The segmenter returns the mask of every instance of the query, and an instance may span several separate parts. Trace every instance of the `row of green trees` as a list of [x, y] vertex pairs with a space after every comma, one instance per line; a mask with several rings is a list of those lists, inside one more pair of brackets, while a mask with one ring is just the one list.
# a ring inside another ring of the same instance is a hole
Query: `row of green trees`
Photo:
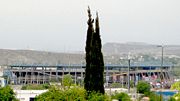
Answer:
[[69, 88], [64, 89], [64, 87], [61, 88], [57, 86], [52, 86], [48, 91], [44, 93], [39, 95], [40, 96], [36, 96], [35, 101], [112, 101], [112, 99], [116, 99], [120, 101], [131, 101], [129, 96], [125, 93], [115, 93], [114, 95], [110, 96], [106, 94], [99, 93], [94, 91], [90, 92], [86, 92], [86, 91], [83, 87], [77, 86], [72, 86]]
[[[116, 99], [120, 101], [131, 101], [131, 98], [125, 93], [116, 93], [110, 96], [106, 95], [108, 94], [103, 94], [95, 91], [89, 92], [86, 91], [83, 87], [77, 86], [72, 86], [72, 84], [68, 83], [72, 80], [69, 79], [64, 80], [67, 82], [68, 82], [64, 85], [60, 87], [61, 86], [51, 86], [51, 88], [46, 92], [36, 97], [36, 101], [52, 100], [57, 101], [111, 101], [112, 99]], [[150, 88], [151, 88], [149, 83], [144, 81], [139, 81], [137, 85], [137, 92], [143, 94], [145, 96], [150, 98], [150, 101], [162, 101], [159, 95], [158, 95], [153, 92], [151, 92]], [[67, 77], [69, 77], [68, 75]], [[71, 86], [69, 86], [70, 84]]]
[[99, 93], [92, 92], [87, 96], [86, 90], [82, 87], [78, 86], [72, 86], [69, 88], [64, 89], [57, 86], [54, 86], [52, 87], [46, 92], [40, 95], [35, 98], [36, 101], [101, 101], [105, 100], [106, 101], [110, 101], [110, 100], [109, 96]]
[[[72, 79], [70, 75], [66, 75], [64, 78], [64, 80], [63, 85], [59, 86], [59, 85], [52, 86], [45, 84], [47, 85], [39, 85], [40, 88], [41, 88], [40, 86], [44, 86], [44, 89], [49, 89], [48, 91], [42, 94], [41, 94], [35, 98], [36, 100], [37, 101], [53, 101], [51, 100], [58, 101], [95, 101], [110, 101], [113, 99], [117, 99], [121, 101], [130, 101], [130, 97], [125, 93], [116, 93], [111, 96], [108, 96], [108, 95], [93, 91], [91, 92], [87, 92], [83, 87], [77, 86], [72, 85]], [[142, 81], [140, 81], [137, 86], [137, 92], [141, 93], [150, 98], [150, 101], [160, 101], [160, 96], [158, 96], [154, 93], [150, 91], [150, 87], [149, 83]], [[1, 87], [0, 90], [0, 101], [18, 101], [15, 96], [15, 94], [9, 85], [5, 87]], [[29, 87], [33, 90], [37, 90], [37, 87], [33, 88], [35, 86], [31, 86], [33, 87]], [[179, 86], [177, 82], [176, 84], [173, 85]], [[172, 97], [170, 101], [174, 101]], [[176, 94], [176, 96], [174, 97], [176, 97], [180, 94]], [[171, 87], [174, 88], [174, 86]]]

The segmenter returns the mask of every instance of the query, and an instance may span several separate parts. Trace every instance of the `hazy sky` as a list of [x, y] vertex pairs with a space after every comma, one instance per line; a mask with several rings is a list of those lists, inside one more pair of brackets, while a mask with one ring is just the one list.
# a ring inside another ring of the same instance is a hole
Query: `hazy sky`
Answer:
[[87, 21], [87, 6], [90, 5], [94, 18], [97, 10], [99, 12], [101, 32], [101, 36], [103, 44], [107, 42], [144, 42], [152, 44], [180, 44], [180, 0], [0, 0], [0, 48], [21, 49], [31, 49], [51, 51], [84, 51], [85, 43], [86, 39]]

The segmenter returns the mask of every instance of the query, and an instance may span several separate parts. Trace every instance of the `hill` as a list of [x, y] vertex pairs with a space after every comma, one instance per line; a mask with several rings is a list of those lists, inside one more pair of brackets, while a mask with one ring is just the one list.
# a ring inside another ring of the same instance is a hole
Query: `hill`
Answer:
[[82, 54], [64, 53], [60, 53], [48, 52], [42, 51], [26, 50], [12, 50], [4, 49], [0, 49], [0, 63], [1, 65], [20, 64], [46, 64], [50, 65], [54, 64], [52, 65], [61, 64], [80, 64], [81, 61], [82, 63], [83, 58], [84, 58]]
[[[158, 64], [158, 66], [161, 62], [161, 48], [156, 45], [147, 44], [145, 43], [132, 42], [130, 43], [107, 43], [103, 45], [103, 51], [105, 64], [122, 64], [126, 65], [128, 61], [123, 61], [120, 59], [126, 59], [130, 52], [131, 59], [132, 58], [133, 59], [133, 63], [150, 64]], [[65, 64], [69, 65], [72, 64], [84, 64], [85, 62], [85, 57], [83, 52], [73, 53], [66, 53], [48, 52], [44, 51], [26, 50], [14, 50], [4, 49], [0, 49], [0, 65], [21, 64], [46, 64], [50, 65]], [[164, 46], [164, 64], [171, 62], [171, 63], [180, 65], [180, 46], [178, 45], [166, 45], [168, 46]]]
[[[160, 65], [161, 63], [162, 52], [162, 48], [157, 45], [153, 45], [145, 43], [133, 42], [129, 42], [131, 43], [107, 43], [103, 45], [103, 51], [105, 56], [106, 56], [105, 60], [112, 64], [123, 64], [128, 63], [126, 61], [122, 62], [123, 60], [128, 58], [128, 56], [132, 59], [132, 63], [138, 65]], [[163, 55], [163, 59], [164, 65], [180, 65], [180, 45], [165, 45], [164, 48]]]
[[[113, 54], [119, 54], [119, 55], [131, 53], [132, 54], [153, 54], [157, 55], [160, 54], [161, 56], [161, 49], [160, 47], [156, 47], [159, 45], [154, 45], [143, 43], [133, 42], [129, 42], [131, 43], [107, 43], [103, 45], [103, 52], [106, 54], [112, 55]], [[173, 55], [180, 56], [180, 45], [165, 45], [164, 48], [164, 54], [167, 55]]]

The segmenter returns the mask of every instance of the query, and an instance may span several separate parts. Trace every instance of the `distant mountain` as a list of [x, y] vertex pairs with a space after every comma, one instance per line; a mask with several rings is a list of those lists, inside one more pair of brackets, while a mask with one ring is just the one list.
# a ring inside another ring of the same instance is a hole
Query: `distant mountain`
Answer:
[[[161, 48], [156, 46], [159, 46], [157, 45], [153, 45], [145, 43], [133, 42], [130, 42], [126, 43], [107, 43], [103, 45], [103, 50], [104, 54], [112, 55], [115, 54], [119, 55], [126, 54], [130, 54], [128, 53], [135, 54], [155, 54], [157, 55], [161, 53]], [[167, 55], [175, 55], [180, 56], [180, 45], [165, 45], [164, 48], [164, 54]]]
[[[132, 64], [137, 65], [161, 65], [162, 49], [161, 47], [157, 47], [160, 45], [153, 45], [145, 43], [133, 42], [130, 42], [126, 43], [107, 43], [103, 45], [103, 51], [105, 58], [104, 57], [105, 63], [112, 64], [122, 64], [127, 65], [127, 61], [123, 61], [126, 60], [129, 56], [132, 60]], [[164, 46], [163, 57], [163, 65], [180, 65], [180, 45], [166, 45]]]
[[[68, 65], [73, 64], [84, 64], [85, 62], [85, 53], [81, 52], [67, 53], [60, 53], [43, 51], [29, 50], [16, 50], [4, 49], [0, 49], [0, 65], [21, 64], [45, 64], [49, 65], [66, 64]], [[103, 45], [103, 51], [105, 64], [119, 64], [121, 61], [123, 65], [124, 64], [128, 63], [125, 61], [123, 62], [119, 59], [126, 58], [127, 58], [128, 54], [130, 53], [132, 57], [137, 61], [133, 61], [139, 63], [147, 63], [160, 64], [161, 58], [161, 48], [156, 45], [147, 44], [145, 43], [133, 42], [130, 42], [126, 43], [107, 43]], [[166, 45], [168, 46], [164, 46], [164, 54], [165, 60], [164, 58], [165, 63], [171, 61], [175, 63], [180, 65], [180, 46], [178, 45]]]
[[64, 53], [60, 53], [48, 52], [42, 51], [26, 50], [12, 50], [4, 49], [0, 49], [0, 65], [15, 64], [46, 64], [50, 65], [54, 64], [52, 65], [61, 64], [80, 64], [83, 60], [84, 62], [84, 56], [82, 54]]

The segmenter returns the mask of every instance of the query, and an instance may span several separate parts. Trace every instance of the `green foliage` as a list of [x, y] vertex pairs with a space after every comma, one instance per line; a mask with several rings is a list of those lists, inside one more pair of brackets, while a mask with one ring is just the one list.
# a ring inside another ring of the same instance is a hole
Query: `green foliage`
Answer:
[[178, 93], [173, 96], [173, 97], [176, 101], [180, 101], [180, 93]]
[[93, 92], [91, 92], [88, 96], [88, 101], [111, 101], [110, 97], [101, 93]]
[[50, 88], [50, 85], [46, 83], [47, 84], [43, 84], [42, 87], [46, 89]]
[[161, 101], [162, 98], [160, 98], [160, 95], [158, 95], [153, 92], [148, 92], [150, 93], [146, 94], [148, 98], [149, 96], [150, 100], [151, 101]]
[[111, 86], [113, 88], [121, 88], [122, 86], [122, 84], [120, 83], [112, 83]]
[[63, 78], [62, 82], [63, 86], [65, 86], [69, 88], [72, 84], [73, 80], [72, 82], [72, 78], [70, 74], [66, 74], [68, 75], [64, 75]]
[[139, 81], [137, 85], [137, 92], [140, 93], [147, 95], [150, 93], [150, 88], [151, 88], [150, 84], [144, 81]]
[[53, 86], [55, 87], [53, 87], [46, 92], [38, 96], [35, 97], [36, 101], [85, 101], [86, 92], [85, 91], [83, 88], [76, 86], [75, 86], [71, 88], [66, 90], [62, 89], [58, 89], [60, 88]]
[[110, 97], [101, 93], [92, 92], [92, 93], [87, 94], [84, 88], [77, 86], [72, 86], [71, 88], [64, 90], [66, 89], [60, 89], [59, 87], [55, 86], [53, 86], [53, 87], [49, 89], [50, 90], [46, 92], [41, 94], [40, 95], [35, 97], [35, 101], [111, 101]]
[[65, 101], [65, 96], [64, 98], [65, 95], [62, 91], [57, 89], [53, 87], [54, 88], [48, 89], [50, 90], [46, 92], [41, 94], [40, 95], [35, 97], [35, 101]]
[[30, 84], [22, 86], [21, 90], [42, 90], [50, 88], [50, 85], [48, 84]]
[[120, 101], [131, 101], [130, 96], [129, 98], [128, 94], [124, 93], [117, 93], [114, 95], [112, 95], [112, 99], [116, 99]]
[[58, 80], [55, 78], [51, 78], [50, 82], [53, 83], [60, 81], [58, 78]]
[[139, 81], [137, 85], [137, 92], [140, 93], [141, 93], [150, 98], [150, 101], [161, 101], [162, 97], [161, 99], [161, 95], [160, 97], [157, 93], [156, 95], [155, 93], [150, 91], [151, 86], [150, 85], [148, 82], [144, 81]]
[[84, 88], [76, 86], [74, 86], [74, 87], [68, 90], [66, 91], [68, 92], [65, 92], [67, 96], [68, 96], [71, 101], [81, 101], [85, 100], [85, 92]]
[[134, 86], [134, 81], [130, 81], [130, 87], [133, 88]]
[[95, 24], [96, 25], [95, 32], [93, 26], [94, 21], [91, 17], [90, 7], [89, 9], [88, 7], [88, 14], [89, 18], [87, 23], [88, 23], [87, 37], [85, 51], [86, 49], [86, 66], [84, 82], [84, 88], [89, 92], [87, 93], [94, 91], [99, 92], [103, 94], [104, 94], [104, 64], [103, 55], [101, 51], [102, 46], [101, 43], [100, 34], [99, 23], [98, 14], [97, 16]]
[[171, 89], [174, 90], [179, 90], [180, 92], [180, 81], [176, 82], [175, 83], [171, 85]]
[[171, 98], [167, 101], [175, 101], [177, 100], [173, 97], [169, 97]]
[[18, 101], [15, 96], [15, 94], [13, 90], [13, 88], [12, 90], [10, 86], [6, 86], [1, 88], [0, 89], [0, 101]]

